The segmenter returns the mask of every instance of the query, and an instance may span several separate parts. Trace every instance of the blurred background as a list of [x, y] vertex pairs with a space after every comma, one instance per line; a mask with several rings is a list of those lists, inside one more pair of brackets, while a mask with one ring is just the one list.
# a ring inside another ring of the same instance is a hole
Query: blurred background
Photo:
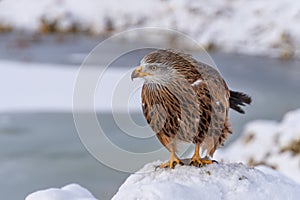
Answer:
[[[231, 89], [242, 91], [252, 96], [253, 104], [246, 109], [246, 114], [241, 116], [231, 111], [230, 116], [235, 134], [231, 136], [225, 148], [242, 133], [243, 127], [247, 122], [258, 119], [280, 120], [286, 112], [300, 108], [300, 3], [296, 1], [270, 1], [220, 0], [200, 2], [196, 0], [160, 0], [148, 1], [130, 0], [126, 1], [66, 0], [1, 0], [0, 5], [0, 87], [1, 94], [0, 107], [0, 199], [22, 199], [31, 192], [50, 187], [59, 187], [75, 182], [87, 187], [98, 199], [110, 199], [129, 174], [116, 171], [105, 166], [92, 157], [86, 150], [78, 137], [72, 115], [72, 96], [77, 73], [86, 56], [102, 41], [116, 33], [134, 28], [153, 27], [169, 28], [187, 34], [207, 50]], [[134, 147], [138, 150], [160, 145], [156, 140], [150, 140], [142, 145], [128, 138], [121, 138], [122, 132], [114, 123], [110, 108], [101, 104], [97, 110], [100, 119], [111, 133], [110, 137], [125, 147]], [[155, 35], [132, 35], [107, 46], [91, 64], [98, 67], [103, 67], [106, 57], [113, 54], [116, 49], [145, 41], [161, 43], [162, 39]], [[115, 73], [120, 74], [138, 64], [147, 51], [139, 50], [123, 56], [114, 61]], [[174, 38], [163, 38], [163, 42], [170, 44], [176, 48], [183, 49], [182, 44]], [[138, 108], [132, 115], [140, 123], [144, 123], [140, 117], [141, 113]], [[196, 56], [199, 52], [195, 49], [191, 52]]]

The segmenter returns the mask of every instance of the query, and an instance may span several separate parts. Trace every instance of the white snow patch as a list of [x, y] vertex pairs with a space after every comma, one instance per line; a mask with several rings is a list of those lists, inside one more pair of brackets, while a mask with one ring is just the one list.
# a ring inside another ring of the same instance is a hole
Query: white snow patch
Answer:
[[163, 1], [159, 0], [147, 1], [134, 0], [124, 1], [113, 0], [109, 1], [87, 0], [82, 2], [70, 0], [45, 0], [41, 1], [31, 0], [9, 0], [0, 2], [0, 25], [8, 25], [18, 29], [25, 29], [33, 31], [38, 31], [42, 18], [49, 22], [55, 22], [59, 29], [66, 30], [75, 25], [82, 30], [89, 30], [95, 33], [101, 33], [106, 32], [108, 28], [112, 28], [116, 32], [136, 27], [161, 27], [174, 29], [186, 33], [197, 41], [205, 46], [214, 45], [226, 51], [260, 55], [262, 54], [274, 56], [295, 55], [300, 57], [300, 2], [293, 0], [275, 0], [255, 1], [239, 0], [231, 1], [217, 0], [213, 1], [183, 0]]
[[199, 79], [197, 80], [190, 85], [195, 86], [196, 86], [200, 84], [203, 80], [201, 79]]
[[247, 124], [241, 137], [227, 148], [219, 149], [216, 153], [215, 158], [238, 162], [242, 162], [254, 165], [259, 164], [265, 164], [276, 168], [280, 172], [297, 182], [300, 183], [300, 147], [299, 149], [300, 141], [300, 109], [287, 113], [281, 122], [262, 120], [258, 120]]
[[200, 168], [185, 166], [178, 166], [174, 169], [158, 169], [154, 168], [161, 162], [155, 162], [146, 165], [140, 170], [129, 177], [119, 189], [119, 190], [111, 200], [134, 200], [138, 199], [142, 200], [147, 199], [155, 200], [174, 199], [178, 200], [195, 199], [204, 199], [209, 200], [222, 199], [226, 200], [239, 199], [286, 199], [295, 200], [299, 198], [300, 192], [300, 186], [274, 170], [264, 167], [257, 169], [248, 167], [242, 164], [226, 164], [224, 163], [214, 164]]
[[84, 188], [77, 184], [70, 184], [60, 188], [52, 188], [35, 192], [29, 195], [24, 199], [26, 200], [97, 200], [88, 190]]
[[[41, 111], [67, 111], [69, 112], [73, 110], [73, 93], [78, 72], [79, 66], [70, 66], [50, 64], [32, 63], [5, 61], [0, 61], [0, 87], [1, 95], [0, 112]], [[95, 105], [94, 106], [96, 111], [112, 111], [112, 99], [117, 97], [117, 101], [126, 98], [123, 89], [116, 89], [117, 84], [122, 86], [121, 81], [128, 81], [128, 88], [124, 91], [132, 92], [133, 88], [133, 85], [138, 83], [131, 82], [130, 77], [130, 69], [118, 68], [109, 68], [104, 74], [98, 84], [98, 88], [94, 91], [95, 101]], [[136, 111], [140, 109], [140, 103], [132, 104], [128, 101], [126, 105], [121, 104], [114, 104], [114, 108], [118, 111], [128, 111], [128, 109]], [[139, 92], [134, 92], [131, 97], [135, 102], [139, 102], [140, 94]], [[86, 72], [93, 75], [99, 70], [95, 71], [91, 68]], [[84, 111], [89, 109], [83, 106], [80, 110]]]

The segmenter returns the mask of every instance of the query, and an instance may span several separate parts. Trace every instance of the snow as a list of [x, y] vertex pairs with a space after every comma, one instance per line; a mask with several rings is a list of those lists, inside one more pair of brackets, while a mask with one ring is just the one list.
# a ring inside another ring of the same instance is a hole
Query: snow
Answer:
[[42, 64], [21, 63], [17, 62], [1, 61], [0, 64], [0, 90], [2, 94], [0, 109], [2, 111], [24, 111], [29, 110], [33, 111], [38, 110], [60, 110], [71, 109], [72, 103], [73, 83], [75, 79], [76, 70], [69, 68], [50, 65]]
[[143, 200], [149, 199], [153, 200], [174, 199], [178, 200], [193, 199], [204, 199], [208, 200], [221, 199], [282, 199], [298, 199], [300, 194], [300, 186], [272, 169], [266, 167], [252, 168], [239, 163], [224, 163], [214, 164], [199, 168], [188, 166], [176, 166], [175, 169], [155, 169], [162, 162], [155, 162], [148, 164], [127, 179], [113, 198], [111, 200], [121, 200], [125, 199], [132, 200], [138, 199]]
[[[156, 168], [162, 162], [158, 161], [144, 165], [142, 169], [129, 176], [112, 199], [113, 200], [138, 200], [156, 200], [173, 199], [180, 200], [191, 199], [189, 200], [198, 199], [214, 200], [217, 199], [231, 200], [238, 199], [272, 199], [276, 200], [282, 199], [297, 200], [300, 194], [300, 185], [287, 178], [278, 172], [265, 166], [259, 166], [255, 168], [247, 166], [241, 163], [222, 163], [214, 164], [198, 168], [190, 166], [176, 166], [175, 169], [164, 169]], [[76, 184], [71, 184], [60, 188], [52, 188], [35, 192], [27, 196], [25, 200], [97, 200], [88, 190]]]
[[288, 112], [283, 118], [281, 122], [262, 120], [253, 121], [247, 124], [241, 137], [227, 148], [219, 149], [216, 153], [215, 157], [219, 160], [223, 159], [227, 161], [241, 162], [252, 165], [259, 165], [263, 164], [274, 168], [288, 177], [299, 183], [300, 183], [300, 109]]
[[88, 190], [84, 188], [77, 184], [72, 183], [61, 188], [52, 188], [35, 192], [29, 195], [24, 199], [26, 200], [97, 200]]
[[[24, 112], [28, 111], [32, 112], [39, 111], [47, 111], [51, 112], [60, 111], [72, 111], [73, 107], [73, 93], [78, 72], [79, 66], [70, 66], [50, 64], [32, 63], [8, 61], [0, 61], [0, 87], [1, 95], [0, 112]], [[137, 83], [131, 83], [130, 75], [131, 69], [111, 67], [105, 71], [102, 77], [98, 70], [94, 70], [91, 66], [86, 72], [92, 74], [99, 73], [99, 83], [94, 95], [95, 97], [95, 111], [111, 111], [112, 107], [111, 102], [114, 95], [118, 94], [118, 92], [115, 88], [120, 81], [124, 80], [130, 83], [125, 83], [130, 87], [127, 92], [131, 92]], [[114, 105], [114, 109], [121, 111], [124, 110], [136, 110], [140, 109], [140, 104], [135, 104], [131, 105], [130, 101], [125, 105]], [[132, 101], [139, 101], [140, 96], [138, 92], [137, 92], [131, 96]], [[89, 108], [81, 107], [80, 110], [86, 110]], [[121, 99], [123, 94], [119, 94]]]
[[[219, 162], [199, 168], [187, 165], [181, 166], [176, 166], [175, 169], [161, 169], [156, 167], [163, 162], [159, 161], [146, 164], [143, 168], [128, 177], [126, 181], [122, 184], [112, 200], [121, 200], [125, 199], [132, 200], [141, 199], [139, 200], [188, 199], [205, 199], [209, 200], [220, 199], [228, 200], [241, 199], [281, 199], [298, 200], [300, 195], [300, 171], [299, 167], [300, 159], [300, 155], [299, 144], [291, 145], [294, 142], [299, 142], [300, 138], [300, 109], [287, 113], [281, 122], [262, 120], [255, 121], [248, 124], [245, 129], [243, 136], [232, 144], [226, 149], [219, 149], [215, 157]], [[71, 184], [60, 189], [54, 188], [35, 192], [29, 195], [26, 200], [90, 200], [95, 199], [87, 190], [76, 184]], [[256, 166], [249, 166], [245, 164], [250, 164]]]
[[91, 32], [95, 34], [107, 33], [109, 31], [117, 32], [138, 27], [158, 27], [174, 29], [187, 34], [206, 47], [216, 47], [225, 51], [259, 55], [261, 54], [280, 57], [285, 57], [300, 56], [300, 5], [299, 1], [289, 0], [284, 1], [278, 0], [253, 1], [241, 0], [229, 1], [219, 0], [211, 1], [183, 0], [163, 1], [159, 0], [147, 1], [132, 0], [124, 2], [115, 0], [107, 1], [88, 0], [84, 1], [64, 0], [43, 0], [39, 1], [31, 0], [8, 0], [0, 2], [0, 26], [9, 26], [15, 29], [23, 29], [33, 31], [40, 31], [42, 19], [50, 23], [56, 22], [56, 28], [61, 31], [66, 31], [75, 26], [78, 30]]

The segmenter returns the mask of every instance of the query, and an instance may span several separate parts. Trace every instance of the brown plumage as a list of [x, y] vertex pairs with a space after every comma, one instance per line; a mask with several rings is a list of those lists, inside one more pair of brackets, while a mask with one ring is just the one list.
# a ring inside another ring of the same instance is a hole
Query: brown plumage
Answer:
[[[230, 107], [241, 113], [245, 112], [240, 107], [251, 103], [251, 98], [245, 94], [229, 90], [225, 82], [216, 69], [196, 60], [189, 55], [178, 51], [177, 50], [159, 50], [149, 53], [142, 59], [141, 64], [132, 74], [132, 78], [143, 77], [145, 80], [142, 90], [142, 106], [144, 115], [148, 123], [157, 136], [160, 141], [171, 153], [170, 161], [160, 166], [173, 168], [175, 164], [181, 164], [180, 160], [176, 155], [176, 145], [179, 141], [183, 142], [194, 143], [196, 147], [194, 155], [191, 160], [191, 165], [200, 166], [213, 163], [210, 159], [219, 145], [223, 144], [231, 130], [228, 119], [228, 112]], [[200, 158], [199, 149], [207, 156]]]

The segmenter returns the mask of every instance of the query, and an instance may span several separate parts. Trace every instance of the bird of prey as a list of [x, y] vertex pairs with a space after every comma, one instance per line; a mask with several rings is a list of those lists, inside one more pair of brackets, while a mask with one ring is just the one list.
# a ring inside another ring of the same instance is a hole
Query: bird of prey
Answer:
[[149, 53], [141, 60], [140, 65], [131, 73], [131, 78], [143, 78], [144, 82], [141, 95], [142, 99], [142, 109], [147, 122], [155, 133], [159, 140], [170, 152], [170, 159], [165, 163], [160, 165], [161, 168], [173, 168], [177, 164], [183, 164], [176, 154], [176, 147], [179, 142], [193, 143], [195, 146], [195, 152], [190, 161], [190, 165], [201, 167], [206, 164], [213, 164], [212, 157], [217, 147], [223, 144], [231, 130], [228, 118], [229, 107], [243, 114], [244, 110], [240, 107], [251, 103], [251, 98], [247, 95], [243, 93], [229, 90], [226, 83], [216, 69], [204, 63], [198, 61], [190, 55], [177, 50], [169, 49], [161, 49]]

